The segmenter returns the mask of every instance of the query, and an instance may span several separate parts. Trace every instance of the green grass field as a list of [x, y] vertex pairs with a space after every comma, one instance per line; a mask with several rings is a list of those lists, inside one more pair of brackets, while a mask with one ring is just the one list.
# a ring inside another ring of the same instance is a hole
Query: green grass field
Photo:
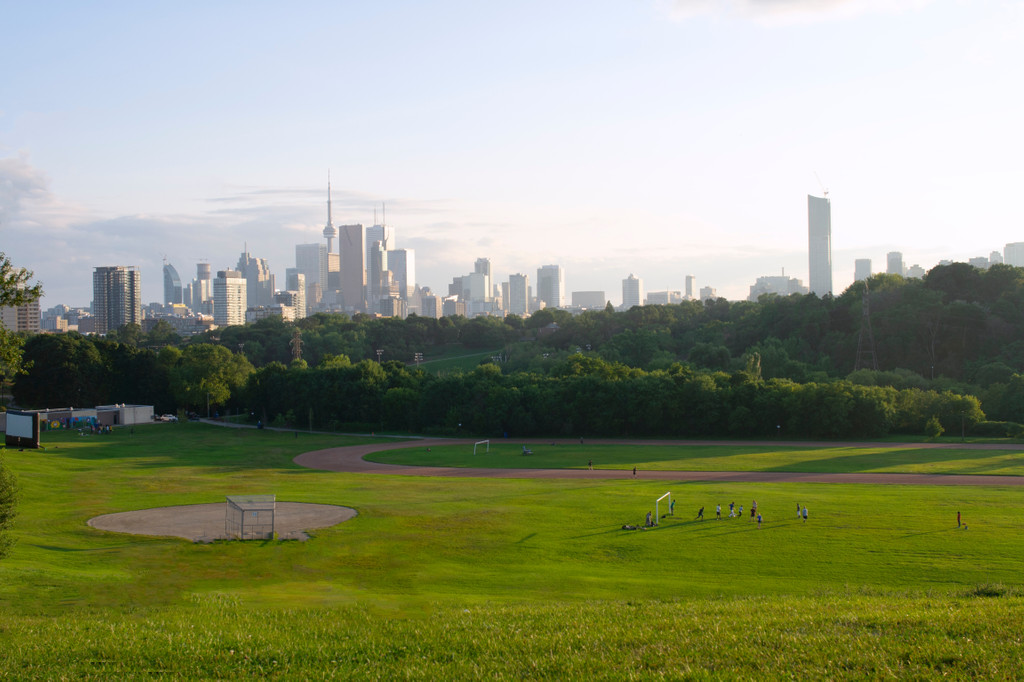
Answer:
[[485, 454], [482, 445], [475, 456], [471, 446], [436, 446], [387, 451], [373, 454], [369, 459], [385, 463], [425, 466], [521, 468], [585, 469], [591, 459], [595, 469], [629, 469], [635, 466], [644, 470], [677, 471], [757, 471], [843, 473], [898, 473], [1024, 475], [1024, 445], [1018, 450], [942, 449], [915, 447], [911, 444], [879, 444], [868, 447], [792, 447], [704, 445], [653, 445], [643, 446], [565, 442], [549, 443], [530, 443], [531, 455], [523, 456], [523, 443], [494, 440]]
[[479, 366], [481, 362], [485, 360], [489, 361], [495, 355], [502, 352], [502, 348], [482, 351], [466, 349], [460, 345], [455, 345], [446, 349], [443, 353], [430, 356], [417, 365], [430, 374], [441, 374], [449, 372], [469, 372]]
[[[379, 678], [557, 678], [770, 677], [859, 678], [903, 676], [1022, 677], [1020, 624], [1024, 619], [1020, 488], [551, 480], [465, 479], [328, 473], [299, 468], [290, 461], [300, 452], [370, 440], [183, 424], [159, 424], [103, 437], [63, 432], [44, 434], [45, 451], [6, 451], [4, 458], [24, 487], [14, 551], [0, 566], [0, 678], [230, 678], [265, 674], [288, 679]], [[222, 501], [226, 494], [275, 493], [279, 500], [341, 504], [359, 510], [356, 519], [315, 533], [310, 542], [221, 542], [203, 546], [179, 539], [130, 536], [91, 529], [85, 522], [98, 514], [161, 506]], [[626, 465], [719, 469], [817, 466], [845, 472], [855, 454], [843, 449], [776, 452], [718, 446], [684, 454], [679, 448], [623, 448], [561, 445], [545, 466]], [[1019, 473], [1001, 452], [920, 451], [949, 472]], [[669, 490], [676, 500], [675, 513], [654, 530], [622, 531], [623, 523], [639, 524], [658, 496]], [[714, 505], [748, 504], [756, 498], [766, 521], [760, 530], [747, 519], [714, 520]], [[491, 448], [496, 467], [548, 457], [540, 445], [531, 458]], [[886, 467], [882, 446], [855, 466]], [[900, 445], [890, 466], [919, 465]], [[432, 447], [432, 456], [454, 461], [465, 455]], [[795, 518], [798, 501], [811, 511], [807, 524]], [[425, 454], [424, 446], [412, 444], [409, 457]], [[955, 528], [958, 509], [970, 529]], [[701, 505], [708, 521], [693, 519]]]

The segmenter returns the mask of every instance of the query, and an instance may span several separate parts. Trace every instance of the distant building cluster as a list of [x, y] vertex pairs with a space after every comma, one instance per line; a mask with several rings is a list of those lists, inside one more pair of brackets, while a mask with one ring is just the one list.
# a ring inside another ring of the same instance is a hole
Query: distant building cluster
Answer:
[[[136, 266], [102, 266], [94, 268], [92, 305], [87, 309], [57, 305], [41, 313], [38, 302], [0, 309], [0, 325], [13, 330], [104, 334], [127, 324], [138, 324], [147, 332], [162, 320], [183, 336], [272, 317], [293, 321], [322, 311], [404, 318], [411, 314], [435, 318], [446, 316], [527, 316], [549, 307], [577, 312], [605, 309], [609, 304], [605, 291], [573, 291], [567, 298], [565, 270], [557, 263], [539, 266], [532, 284], [530, 274], [510, 273], [505, 281], [496, 281], [489, 258], [477, 258], [470, 273], [454, 277], [445, 294], [417, 285], [415, 251], [398, 247], [394, 229], [383, 220], [365, 228], [362, 224], [333, 225], [330, 181], [328, 177], [326, 224], [322, 232], [324, 243], [296, 244], [294, 266], [287, 268], [281, 289], [267, 261], [243, 250], [234, 268], [213, 271], [209, 263], [198, 262], [194, 279], [184, 284], [173, 264], [163, 261], [163, 301], [142, 306], [140, 271]], [[808, 196], [808, 285], [786, 274], [760, 277], [750, 286], [748, 300], [755, 301], [765, 295], [815, 294], [821, 296], [833, 294], [831, 202], [826, 193], [823, 197]], [[707, 285], [697, 290], [695, 276], [685, 275], [685, 289], [645, 292], [642, 279], [631, 273], [622, 282], [620, 311], [643, 305], [664, 305], [719, 298], [716, 289]], [[970, 264], [983, 270], [998, 262], [1024, 268], [1024, 242], [1014, 242], [986, 257], [970, 258]], [[902, 252], [887, 253], [885, 273], [907, 277], [924, 277], [924, 267], [904, 264]], [[854, 261], [854, 280], [865, 280], [873, 275], [871, 259], [861, 258]]]

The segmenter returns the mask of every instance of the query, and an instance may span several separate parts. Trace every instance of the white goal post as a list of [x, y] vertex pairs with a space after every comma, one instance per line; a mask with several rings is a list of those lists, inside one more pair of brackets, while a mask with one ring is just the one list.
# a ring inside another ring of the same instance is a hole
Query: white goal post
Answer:
[[478, 446], [483, 445], [485, 446], [485, 453], [489, 453], [489, 448], [490, 440], [485, 440], [474, 443], [473, 454], [477, 454], [477, 450]]
[[671, 492], [667, 492], [656, 500], [655, 521], [656, 526], [660, 518], [659, 509], [659, 502], [667, 498], [669, 499], [670, 510], [671, 508]]

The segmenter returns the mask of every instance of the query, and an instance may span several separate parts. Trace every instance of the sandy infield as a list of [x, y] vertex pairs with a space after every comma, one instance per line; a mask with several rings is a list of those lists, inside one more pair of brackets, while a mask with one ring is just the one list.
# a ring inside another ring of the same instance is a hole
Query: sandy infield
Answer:
[[[225, 539], [226, 502], [218, 503], [164, 507], [102, 515], [88, 520], [88, 525], [101, 530], [142, 535], [179, 537], [195, 541]], [[280, 539], [306, 539], [305, 531], [337, 525], [354, 517], [358, 513], [353, 509], [344, 506], [290, 502], [276, 502], [275, 531]]]

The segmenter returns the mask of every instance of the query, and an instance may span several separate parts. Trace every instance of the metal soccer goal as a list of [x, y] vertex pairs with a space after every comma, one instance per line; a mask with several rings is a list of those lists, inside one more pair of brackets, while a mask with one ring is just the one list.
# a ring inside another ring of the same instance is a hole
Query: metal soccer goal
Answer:
[[659, 508], [659, 503], [668, 497], [670, 509], [671, 509], [671, 492], [667, 492], [660, 497], [656, 499], [655, 520], [655, 525], [658, 525], [658, 519], [660, 519]]
[[489, 453], [489, 446], [490, 440], [485, 440], [474, 443], [473, 454], [477, 454], [477, 450], [478, 446], [483, 445], [485, 446], [485, 453]]
[[227, 537], [244, 540], [257, 539], [273, 539], [275, 530], [276, 495], [242, 495], [240, 496], [226, 496], [226, 505], [225, 533]]

